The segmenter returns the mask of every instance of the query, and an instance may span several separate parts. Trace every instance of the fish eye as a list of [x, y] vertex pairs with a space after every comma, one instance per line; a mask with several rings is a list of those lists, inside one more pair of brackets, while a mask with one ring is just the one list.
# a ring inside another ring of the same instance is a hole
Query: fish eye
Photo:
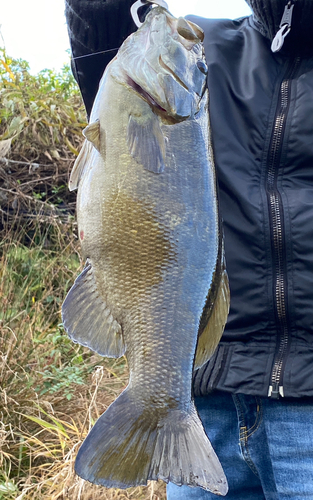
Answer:
[[206, 64], [202, 61], [198, 61], [197, 64], [198, 69], [205, 75], [209, 74], [208, 73], [208, 68]]

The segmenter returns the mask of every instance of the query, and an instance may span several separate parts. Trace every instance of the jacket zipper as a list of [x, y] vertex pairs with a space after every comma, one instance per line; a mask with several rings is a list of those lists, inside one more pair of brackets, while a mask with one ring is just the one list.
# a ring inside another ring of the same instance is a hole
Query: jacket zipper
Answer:
[[300, 61], [299, 57], [293, 61], [286, 74], [281, 84], [280, 93], [269, 151], [266, 184], [267, 195], [269, 211], [272, 242], [272, 252], [274, 264], [273, 271], [273, 291], [276, 316], [279, 327], [279, 331], [277, 343], [277, 348], [273, 363], [268, 396], [277, 399], [281, 396], [284, 397], [283, 378], [284, 368], [289, 349], [290, 337], [287, 308], [287, 283], [286, 260], [284, 218], [282, 201], [280, 193], [277, 186], [277, 178], [286, 123], [290, 103], [291, 83]]

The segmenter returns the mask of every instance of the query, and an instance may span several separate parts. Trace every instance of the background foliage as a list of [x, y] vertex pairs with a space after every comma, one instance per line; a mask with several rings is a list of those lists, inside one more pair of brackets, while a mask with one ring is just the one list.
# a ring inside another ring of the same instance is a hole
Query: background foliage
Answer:
[[79, 92], [69, 69], [66, 65], [59, 74], [47, 69], [34, 76], [30, 74], [27, 62], [10, 58], [0, 48], [0, 328], [0, 500], [127, 499], [161, 500], [165, 498], [164, 484], [152, 483], [147, 488], [135, 488], [123, 491], [101, 488], [82, 481], [74, 474], [73, 465], [77, 449], [96, 419], [116, 397], [127, 383], [128, 376], [125, 358], [114, 360], [104, 359], [70, 341], [62, 329], [60, 308], [66, 294], [83, 265], [77, 240], [75, 216], [75, 195], [67, 190], [68, 176], [81, 143], [81, 131], [87, 123]]

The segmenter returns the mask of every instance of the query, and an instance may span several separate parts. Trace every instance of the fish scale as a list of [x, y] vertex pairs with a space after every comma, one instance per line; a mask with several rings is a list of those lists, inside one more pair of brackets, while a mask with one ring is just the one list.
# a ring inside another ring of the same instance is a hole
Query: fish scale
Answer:
[[75, 470], [83, 479], [109, 487], [126, 488], [159, 479], [200, 487], [221, 495], [227, 493], [227, 482], [219, 462], [204, 431], [193, 402], [191, 386], [193, 369], [207, 361], [216, 348], [225, 324], [229, 305], [228, 281], [224, 265], [214, 166], [209, 139], [208, 105], [201, 29], [191, 23], [174, 17], [160, 6], [150, 12], [141, 28], [124, 42], [116, 58], [107, 68], [101, 81], [88, 126], [84, 132], [86, 140], [70, 177], [70, 189], [78, 188], [77, 215], [83, 253], [87, 260], [87, 267], [74, 283], [63, 304], [62, 313], [65, 328], [71, 338], [104, 355], [115, 357], [126, 355], [130, 372], [129, 385], [98, 420], [81, 446], [76, 459]]

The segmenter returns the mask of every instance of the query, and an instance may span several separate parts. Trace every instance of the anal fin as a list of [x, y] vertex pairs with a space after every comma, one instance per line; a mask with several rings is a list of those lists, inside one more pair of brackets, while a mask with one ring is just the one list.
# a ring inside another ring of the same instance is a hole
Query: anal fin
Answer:
[[91, 265], [87, 265], [83, 271], [78, 277], [69, 292], [62, 306], [62, 318], [65, 329], [72, 340], [90, 348], [92, 350], [103, 356], [112, 357], [120, 357], [125, 353], [125, 348], [121, 326], [113, 317], [110, 310], [99, 293], [95, 279], [93, 274]]

